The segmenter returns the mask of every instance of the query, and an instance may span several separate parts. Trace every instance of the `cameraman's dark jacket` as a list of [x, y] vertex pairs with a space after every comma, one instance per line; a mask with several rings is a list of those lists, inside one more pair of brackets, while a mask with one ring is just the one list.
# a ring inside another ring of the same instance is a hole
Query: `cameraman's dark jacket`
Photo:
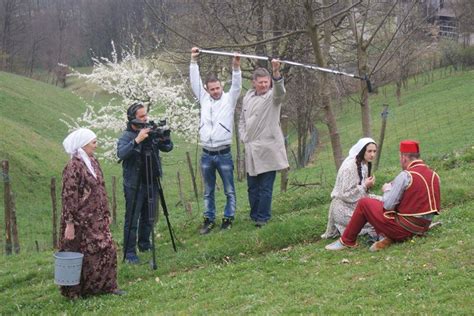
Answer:
[[[173, 144], [169, 136], [159, 139], [151, 139], [149, 138], [137, 145], [134, 140], [137, 136], [139, 132], [134, 130], [128, 125], [127, 128], [119, 139], [117, 147], [117, 156], [122, 161], [124, 186], [130, 188], [135, 188], [138, 183], [138, 177], [142, 176], [141, 182], [145, 182], [144, 175], [143, 177], [145, 166], [142, 161], [144, 155], [142, 155], [144, 146], [149, 146], [153, 143], [154, 152], [156, 159], [153, 166], [154, 176], [161, 176], [161, 165], [159, 161], [159, 151], [168, 152], [173, 149]], [[143, 169], [140, 174], [140, 168]]]

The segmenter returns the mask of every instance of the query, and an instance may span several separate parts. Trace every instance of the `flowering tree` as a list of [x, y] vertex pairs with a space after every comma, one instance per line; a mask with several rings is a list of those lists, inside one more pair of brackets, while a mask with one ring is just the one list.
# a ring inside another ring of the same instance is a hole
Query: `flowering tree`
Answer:
[[123, 51], [120, 63], [113, 43], [112, 60], [105, 58], [93, 58], [93, 71], [89, 74], [83, 74], [73, 69], [69, 76], [75, 76], [97, 85], [112, 95], [118, 95], [122, 102], [112, 99], [108, 104], [97, 109], [88, 104], [85, 112], [71, 123], [64, 121], [71, 130], [80, 126], [91, 128], [100, 135], [101, 145], [105, 150], [104, 157], [114, 159], [115, 153], [116, 138], [111, 136], [111, 130], [115, 134], [124, 128], [124, 122], [126, 118], [126, 110], [131, 103], [142, 102], [148, 109], [150, 116], [154, 118], [167, 118], [167, 124], [173, 132], [181, 136], [188, 141], [195, 141], [199, 123], [198, 115], [199, 111], [197, 105], [186, 98], [186, 85], [184, 81], [180, 84], [173, 84], [172, 80], [164, 75], [156, 66], [156, 61], [151, 59], [139, 58], [131, 51]]

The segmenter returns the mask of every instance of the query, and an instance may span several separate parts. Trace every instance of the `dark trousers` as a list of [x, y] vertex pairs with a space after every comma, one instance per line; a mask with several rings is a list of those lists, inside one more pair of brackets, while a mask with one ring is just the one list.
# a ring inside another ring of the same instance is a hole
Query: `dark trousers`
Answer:
[[248, 194], [249, 201], [250, 207], [250, 218], [255, 221], [263, 222], [267, 222], [271, 217], [271, 207], [273, 187], [276, 175], [276, 171], [269, 171], [255, 176], [251, 176], [247, 174]]
[[[154, 186], [153, 203], [151, 210], [151, 214], [149, 214], [147, 192], [143, 183], [139, 188], [137, 194], [135, 195], [136, 190], [128, 187], [124, 187], [125, 200], [126, 204], [126, 208], [124, 228], [124, 249], [124, 254], [136, 254], [137, 236], [138, 234], [138, 249], [141, 251], [145, 251], [151, 249], [151, 244], [150, 237], [153, 223], [153, 219], [155, 219], [156, 207], [157, 185]], [[133, 202], [136, 196], [135, 211], [132, 210]], [[128, 235], [128, 243], [126, 241]]]

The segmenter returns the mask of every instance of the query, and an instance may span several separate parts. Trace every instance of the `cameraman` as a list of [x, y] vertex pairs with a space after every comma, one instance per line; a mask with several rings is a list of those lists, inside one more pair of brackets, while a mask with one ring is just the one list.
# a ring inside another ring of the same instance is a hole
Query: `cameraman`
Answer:
[[[151, 128], [143, 126], [149, 121], [147, 111], [143, 104], [139, 103], [134, 103], [127, 109], [127, 116], [128, 120], [126, 129], [118, 141], [117, 150], [117, 157], [122, 160], [123, 174], [123, 183], [126, 208], [124, 230], [124, 252], [126, 262], [130, 264], [138, 264], [139, 260], [136, 252], [137, 236], [137, 227], [138, 229], [138, 247], [139, 251], [144, 252], [151, 250], [150, 236], [153, 222], [149, 219], [152, 214], [148, 214], [148, 207], [146, 181], [145, 155], [143, 153], [144, 146], [150, 146], [153, 154], [152, 164], [154, 189], [153, 192], [153, 201], [156, 201], [157, 193], [157, 184], [156, 177], [161, 176], [161, 167], [159, 157], [159, 151], [168, 152], [174, 148], [168, 133], [157, 138], [151, 137]], [[152, 211], [154, 215], [156, 205], [153, 205]], [[131, 209], [135, 204], [135, 210]]]

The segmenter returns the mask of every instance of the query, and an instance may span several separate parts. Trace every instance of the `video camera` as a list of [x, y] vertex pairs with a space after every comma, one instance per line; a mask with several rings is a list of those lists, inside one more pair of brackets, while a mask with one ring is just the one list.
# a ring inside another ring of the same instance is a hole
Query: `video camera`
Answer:
[[131, 120], [131, 124], [135, 125], [136, 127], [140, 129], [145, 128], [150, 128], [150, 132], [148, 133], [149, 137], [146, 139], [153, 141], [164, 140], [170, 137], [170, 129], [168, 125], [167, 127], [166, 120], [167, 119], [160, 120], [159, 119], [158, 124], [153, 121], [149, 121], [145, 123], [137, 119]]

